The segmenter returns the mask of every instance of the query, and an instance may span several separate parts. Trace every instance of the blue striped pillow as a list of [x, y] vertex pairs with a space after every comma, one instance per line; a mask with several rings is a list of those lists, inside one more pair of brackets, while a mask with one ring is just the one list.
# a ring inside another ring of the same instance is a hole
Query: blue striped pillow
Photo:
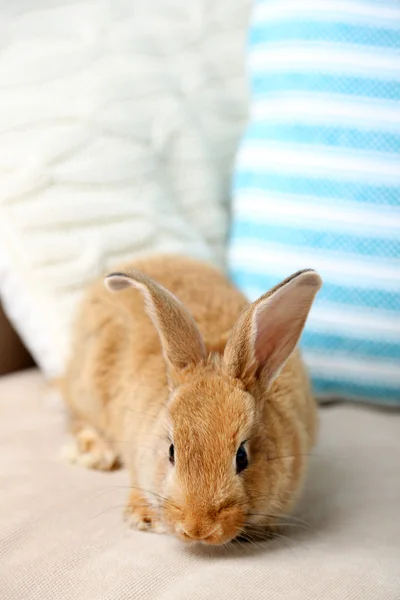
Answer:
[[400, 403], [400, 2], [396, 0], [258, 0], [255, 4], [250, 32], [248, 59], [252, 97], [249, 124], [238, 153], [233, 193], [233, 219], [229, 258], [232, 277], [252, 300], [290, 273], [305, 267], [317, 268], [324, 280], [324, 286], [315, 304], [302, 340], [303, 353], [312, 375], [316, 392], [322, 397], [345, 397], [391, 404]]

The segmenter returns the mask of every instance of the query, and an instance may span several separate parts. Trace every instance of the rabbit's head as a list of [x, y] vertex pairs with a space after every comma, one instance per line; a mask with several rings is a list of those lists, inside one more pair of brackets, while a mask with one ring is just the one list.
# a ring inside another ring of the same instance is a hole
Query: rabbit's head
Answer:
[[[186, 541], [198, 540], [211, 544], [223, 544], [238, 536], [252, 526], [274, 524], [276, 516], [297, 492], [303, 468], [301, 453], [304, 431], [296, 425], [296, 407], [293, 398], [288, 402], [285, 396], [285, 377], [291, 377], [289, 364], [280, 377], [281, 407], [278, 401], [269, 406], [269, 396], [278, 376], [295, 349], [314, 298], [321, 285], [321, 280], [314, 271], [306, 270], [291, 276], [245, 309], [232, 330], [222, 353], [207, 352], [206, 346], [191, 314], [173, 294], [139, 271], [110, 274], [105, 281], [110, 289], [116, 291], [132, 286], [143, 293], [147, 312], [158, 332], [167, 369], [170, 391], [162, 421], [168, 426], [155, 455], [157, 463], [148, 467], [157, 471], [160, 483], [157, 492], [164, 500], [159, 507], [164, 521], [178, 537]], [[297, 372], [300, 401], [308, 391], [306, 377], [301, 369]], [[285, 455], [288, 460], [271, 460], [273, 454]], [[292, 385], [286, 389], [288, 395]]]

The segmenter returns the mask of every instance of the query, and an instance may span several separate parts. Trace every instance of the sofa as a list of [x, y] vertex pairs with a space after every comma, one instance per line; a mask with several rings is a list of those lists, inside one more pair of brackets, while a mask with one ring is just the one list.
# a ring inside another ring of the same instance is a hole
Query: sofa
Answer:
[[[226, 548], [186, 547], [172, 537], [129, 530], [121, 517], [127, 492], [128, 476], [124, 470], [104, 474], [72, 466], [61, 459], [60, 448], [66, 433], [66, 418], [62, 407], [37, 368], [31, 367], [0, 376], [0, 599], [5, 600], [198, 600], [213, 598], [220, 600], [313, 600], [397, 600], [400, 596], [400, 521], [398, 512], [400, 504], [400, 414], [392, 410], [342, 404], [330, 404], [321, 408], [319, 442], [311, 459], [309, 473], [302, 499], [291, 520], [276, 539], [254, 544], [238, 543]], [[3, 315], [1, 323], [0, 357], [7, 357], [7, 370], [30, 364], [16, 335], [2, 335], [8, 326]]]

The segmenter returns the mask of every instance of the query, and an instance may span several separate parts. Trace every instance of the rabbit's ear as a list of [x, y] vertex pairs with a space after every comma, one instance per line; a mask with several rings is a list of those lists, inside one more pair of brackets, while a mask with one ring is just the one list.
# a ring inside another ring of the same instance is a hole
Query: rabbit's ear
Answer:
[[224, 360], [227, 370], [230, 375], [243, 381], [247, 387], [251, 387], [257, 380], [262, 380], [263, 385], [268, 386], [275, 379], [293, 351], [299, 339], [315, 296], [322, 284], [319, 274], [312, 270], [304, 270], [293, 275], [261, 297], [247, 308], [237, 322], [233, 329], [224, 352]]
[[109, 290], [118, 291], [131, 287], [138, 289], [144, 297], [146, 312], [152, 320], [159, 334], [164, 356], [168, 366], [171, 383], [179, 379], [179, 374], [188, 367], [196, 365], [206, 357], [206, 350], [200, 333], [191, 314], [171, 292], [138, 270], [132, 270], [127, 273], [112, 273], [105, 278], [105, 285]]

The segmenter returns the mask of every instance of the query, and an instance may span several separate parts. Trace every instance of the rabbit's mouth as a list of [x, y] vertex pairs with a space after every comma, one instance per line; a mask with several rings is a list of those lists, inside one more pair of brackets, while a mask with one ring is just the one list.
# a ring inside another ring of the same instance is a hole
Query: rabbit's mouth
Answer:
[[241, 508], [237, 506], [231, 506], [228, 508], [223, 508], [211, 517], [208, 515], [203, 515], [199, 513], [190, 515], [181, 521], [175, 524], [174, 530], [176, 535], [183, 541], [187, 543], [199, 542], [208, 545], [222, 545], [238, 537], [243, 529], [244, 514]]
[[238, 533], [231, 535], [232, 534], [225, 535], [219, 530], [219, 526], [217, 526], [216, 530], [211, 532], [210, 534], [204, 537], [195, 537], [191, 536], [184, 532], [177, 533], [178, 537], [183, 541], [188, 544], [192, 544], [196, 543], [204, 545], [220, 546], [225, 544], [229, 542], [238, 537]]
[[177, 528], [177, 532], [180, 538], [184, 541], [189, 543], [194, 542], [198, 542], [206, 544], [217, 544], [221, 543], [220, 541], [222, 530], [220, 525], [216, 525], [213, 529], [204, 535], [204, 534], [195, 533], [192, 531], [189, 533], [180, 526]]

